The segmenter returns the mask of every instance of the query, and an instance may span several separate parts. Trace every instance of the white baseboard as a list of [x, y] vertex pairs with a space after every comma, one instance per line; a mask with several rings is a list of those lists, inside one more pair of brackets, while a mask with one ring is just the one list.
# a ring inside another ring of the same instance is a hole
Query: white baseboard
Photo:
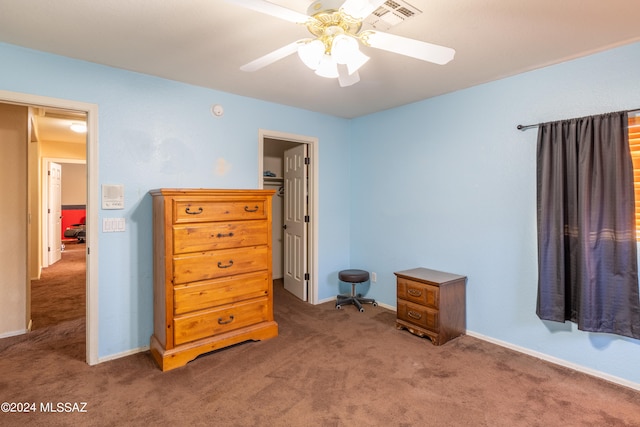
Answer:
[[25, 329], [25, 330], [12, 331], [0, 334], [0, 339], [6, 338], [10, 337], [24, 334], [28, 332], [29, 331]]
[[332, 297], [320, 300], [313, 305], [317, 305], [333, 301], [337, 300], [335, 296]]
[[144, 347], [139, 347], [134, 349], [128, 350], [124, 352], [114, 354], [103, 357], [98, 358], [98, 364], [109, 361], [117, 359], [135, 354], [149, 350], [150, 346], [142, 346]]
[[572, 363], [565, 360], [542, 353], [523, 347], [522, 347], [467, 330], [466, 334], [473, 337], [522, 353], [526, 354], [545, 361], [561, 366], [596, 377], [625, 387], [640, 391], [640, 384], [596, 370]]

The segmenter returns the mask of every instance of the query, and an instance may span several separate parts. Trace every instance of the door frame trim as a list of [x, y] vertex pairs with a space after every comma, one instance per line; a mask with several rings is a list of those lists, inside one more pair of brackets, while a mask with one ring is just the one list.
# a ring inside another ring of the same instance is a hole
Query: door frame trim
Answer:
[[90, 366], [99, 363], [98, 354], [99, 347], [98, 336], [98, 250], [98, 155], [98, 105], [90, 103], [69, 100], [23, 93], [0, 90], [0, 102], [29, 106], [38, 106], [87, 112], [87, 138], [86, 142], [87, 186], [87, 217], [86, 264], [86, 361]]
[[318, 188], [319, 183], [318, 174], [319, 167], [318, 166], [319, 159], [318, 152], [318, 138], [271, 130], [259, 129], [258, 136], [258, 188], [263, 189], [264, 155], [264, 147], [265, 139], [274, 139], [304, 144], [307, 144], [308, 148], [307, 153], [310, 158], [309, 171], [310, 180], [309, 191], [309, 213], [310, 217], [307, 247], [308, 245], [308, 266], [310, 277], [308, 284], [308, 302], [315, 305], [319, 303], [318, 294], [318, 216], [319, 210], [318, 197], [319, 193]]

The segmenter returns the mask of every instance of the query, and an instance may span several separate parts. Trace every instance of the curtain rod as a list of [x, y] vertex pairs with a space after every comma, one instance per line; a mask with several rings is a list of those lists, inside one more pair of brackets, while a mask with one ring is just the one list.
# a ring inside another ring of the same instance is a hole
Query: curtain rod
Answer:
[[[533, 128], [535, 128], [539, 127], [539, 126], [544, 123], [537, 123], [539, 124], [524, 125], [520, 125], [522, 124], [517, 125], [517, 129], [523, 131]], [[637, 109], [625, 110], [619, 111], [628, 113], [633, 112], [640, 112], [640, 108], [635, 108]]]

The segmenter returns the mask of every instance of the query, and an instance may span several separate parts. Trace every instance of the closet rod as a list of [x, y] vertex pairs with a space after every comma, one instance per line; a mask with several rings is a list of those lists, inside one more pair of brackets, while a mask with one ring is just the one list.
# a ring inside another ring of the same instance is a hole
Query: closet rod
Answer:
[[[524, 125], [520, 125], [522, 124], [517, 125], [517, 129], [523, 131], [533, 128], [535, 128], [539, 127], [542, 123], [537, 123], [539, 124]], [[622, 112], [630, 113], [633, 112], [640, 112], [640, 108], [635, 108], [637, 109], [625, 110], [620, 111]]]

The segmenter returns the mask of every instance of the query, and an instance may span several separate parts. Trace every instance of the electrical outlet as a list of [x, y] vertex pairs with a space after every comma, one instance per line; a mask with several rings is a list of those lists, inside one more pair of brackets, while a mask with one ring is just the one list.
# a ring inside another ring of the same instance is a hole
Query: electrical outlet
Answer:
[[371, 282], [374, 283], [377, 281], [377, 274], [374, 272], [372, 272], [371, 275]]

